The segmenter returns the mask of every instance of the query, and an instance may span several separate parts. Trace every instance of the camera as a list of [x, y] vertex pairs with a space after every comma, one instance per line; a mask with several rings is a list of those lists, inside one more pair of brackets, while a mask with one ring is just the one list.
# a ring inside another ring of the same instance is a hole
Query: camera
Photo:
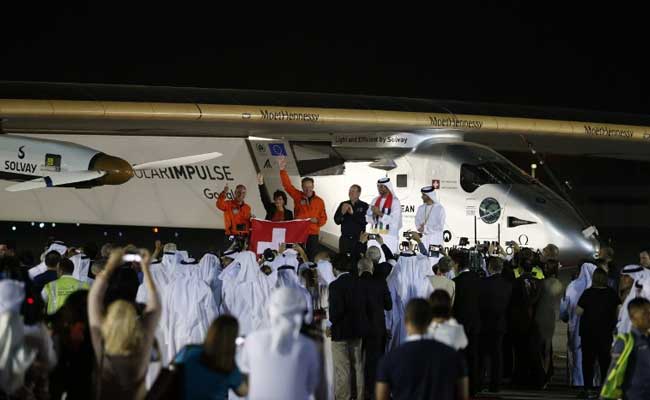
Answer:
[[141, 256], [137, 254], [125, 254], [123, 257], [123, 262], [141, 262]]
[[515, 241], [507, 241], [506, 240], [505, 245], [509, 247], [513, 247], [517, 244], [516, 243]]
[[368, 234], [368, 240], [376, 240], [378, 235], [376, 234]]
[[434, 245], [430, 245], [428, 251], [428, 256], [431, 257], [439, 257], [440, 255], [440, 246]]
[[466, 237], [460, 237], [458, 246], [465, 246], [469, 245], [469, 239]]
[[294, 248], [294, 244], [292, 243], [285, 243], [285, 249], [292, 249]]
[[412, 235], [413, 234], [409, 231], [405, 231], [407, 232], [403, 232], [403, 237], [409, 240], [411, 239]]

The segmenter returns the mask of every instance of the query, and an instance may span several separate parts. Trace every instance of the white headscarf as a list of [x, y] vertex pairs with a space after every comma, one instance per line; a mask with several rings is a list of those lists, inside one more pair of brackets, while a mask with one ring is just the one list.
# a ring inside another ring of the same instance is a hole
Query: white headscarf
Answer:
[[645, 278], [649, 274], [647, 269], [635, 264], [625, 266], [621, 271], [621, 274], [630, 276], [634, 281], [640, 280]]
[[207, 253], [200, 259], [197, 271], [197, 275], [209, 285], [212, 286], [215, 281], [218, 277], [222, 270], [221, 263], [219, 259], [215, 254]]
[[237, 262], [241, 267], [237, 276], [236, 281], [238, 284], [257, 281], [258, 276], [261, 274], [255, 253], [248, 251], [243, 252], [239, 253], [233, 262]]
[[396, 199], [398, 198], [394, 189], [392, 183], [388, 177], [383, 177], [378, 180], [377, 183], [378, 186], [381, 185], [385, 186], [389, 190], [395, 200]]
[[428, 257], [418, 254], [410, 256], [406, 255], [401, 256], [398, 260], [398, 266], [392, 269], [396, 271], [396, 276], [398, 283], [398, 290], [400, 297], [405, 304], [414, 297], [427, 298], [433, 290], [431, 283], [427, 276], [433, 274], [432, 270], [429, 266]]
[[422, 193], [431, 199], [434, 203], [439, 203], [438, 198], [435, 189], [431, 186], [426, 186], [422, 188], [421, 189], [421, 193]]
[[317, 262], [316, 268], [318, 273], [319, 281], [323, 284], [328, 285], [336, 279], [333, 272], [333, 267], [330, 261], [325, 260], [321, 260]]
[[294, 270], [297, 270], [299, 263], [296, 250], [291, 249], [287, 249], [284, 253], [277, 256], [274, 260], [272, 264], [272, 268], [276, 271], [280, 266], [288, 265], [294, 267]]
[[24, 342], [24, 328], [19, 311], [25, 295], [23, 283], [15, 280], [1, 280], [0, 285], [0, 366], [0, 389], [8, 394], [12, 394], [23, 385], [25, 373], [34, 360], [38, 350], [27, 347]]
[[25, 297], [24, 283], [19, 281], [7, 279], [5, 280], [0, 280], [0, 314], [7, 312], [19, 313], [22, 304]]
[[283, 287], [274, 291], [270, 298], [269, 305], [269, 311], [272, 334], [271, 343], [271, 351], [275, 351], [283, 354], [287, 353], [292, 340], [296, 340], [299, 336], [303, 320], [303, 316], [307, 309], [307, 305], [302, 292], [296, 288], [288, 287]]
[[578, 299], [584, 291], [592, 285], [593, 272], [597, 269], [597, 266], [591, 263], [583, 263], [580, 273], [576, 281], [575, 289], [578, 294]]

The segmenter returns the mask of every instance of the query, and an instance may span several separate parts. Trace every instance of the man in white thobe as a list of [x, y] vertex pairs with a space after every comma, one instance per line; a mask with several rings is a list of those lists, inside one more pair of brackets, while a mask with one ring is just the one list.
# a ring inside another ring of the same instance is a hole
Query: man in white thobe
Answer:
[[446, 217], [445, 209], [440, 203], [433, 187], [427, 186], [421, 189], [423, 203], [417, 210], [415, 218], [416, 229], [421, 235], [421, 240], [428, 252], [430, 245], [442, 246], [444, 244], [443, 239], [443, 234]]
[[645, 294], [650, 291], [650, 274], [646, 268], [636, 265], [628, 265], [621, 270], [621, 274], [630, 277], [633, 281], [632, 286], [627, 296], [624, 300], [622, 305], [619, 309], [619, 313], [617, 323], [617, 333], [620, 334], [629, 333], [631, 329], [631, 322], [627, 308], [628, 304], [633, 298], [640, 297], [649, 297]]
[[254, 331], [268, 327], [269, 321], [268, 311], [264, 306], [268, 301], [276, 283], [273, 280], [274, 274], [267, 276], [260, 270], [255, 253], [248, 251], [240, 252], [234, 262], [240, 265], [239, 273], [235, 279], [235, 283], [233, 304], [229, 306], [232, 315], [238, 319], [240, 326], [240, 334], [244, 336]]
[[309, 292], [301, 283], [296, 269], [298, 268], [299, 263], [296, 251], [289, 249], [282, 254], [276, 257], [273, 263], [273, 268], [277, 274], [277, 281], [275, 287], [278, 289], [282, 287], [291, 287], [295, 288], [301, 292], [305, 298], [307, 306], [307, 313], [305, 316], [305, 320], [307, 323], [311, 323], [313, 319], [313, 304], [311, 296]]
[[160, 322], [164, 328], [164, 335], [167, 348], [165, 360], [171, 360], [178, 351], [188, 344], [203, 342], [211, 323], [219, 314], [216, 302], [209, 286], [197, 276], [189, 274], [185, 276], [179, 276], [171, 282], [164, 293], [163, 306], [167, 310]]
[[[399, 242], [399, 232], [402, 227], [401, 205], [399, 200], [396, 195], [389, 178], [385, 177], [378, 180], [377, 185], [379, 196], [375, 197], [370, 204], [366, 215], [366, 219], [369, 225], [368, 232], [372, 234], [381, 234], [383, 241], [393, 253], [397, 253]], [[367, 246], [377, 245], [378, 247], [381, 245], [370, 239]]]
[[571, 282], [568, 286], [566, 290], [560, 306], [560, 317], [563, 321], [568, 323], [568, 349], [570, 384], [573, 386], [583, 386], [581, 340], [579, 333], [579, 329], [580, 317], [577, 313], [577, 304], [584, 291], [591, 286], [593, 273], [596, 269], [596, 265], [589, 263], [584, 263], [581, 268], [578, 278]]
[[313, 396], [317, 399], [323, 398], [323, 393], [317, 393], [318, 389], [324, 390], [322, 359], [315, 341], [299, 333], [307, 307], [303, 294], [295, 288], [283, 287], [273, 292], [269, 302], [270, 328], [254, 332], [247, 337], [243, 348], [240, 366], [241, 371], [249, 375], [249, 399], [286, 399], [307, 400]]

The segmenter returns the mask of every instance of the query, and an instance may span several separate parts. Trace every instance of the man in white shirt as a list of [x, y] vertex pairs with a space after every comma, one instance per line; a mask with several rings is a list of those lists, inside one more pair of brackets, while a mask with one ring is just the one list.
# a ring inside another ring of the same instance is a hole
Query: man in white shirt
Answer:
[[430, 245], [437, 245], [439, 246], [443, 244], [443, 234], [446, 217], [445, 209], [440, 203], [432, 186], [426, 186], [421, 189], [423, 204], [418, 209], [415, 218], [416, 229], [422, 236], [422, 241], [427, 251]]
[[311, 339], [299, 333], [307, 307], [304, 295], [297, 288], [283, 287], [274, 291], [270, 298], [269, 311], [272, 327], [251, 333], [246, 339], [242, 352], [240, 367], [243, 373], [249, 374], [249, 399], [285, 399], [308, 400], [313, 395], [319, 400], [323, 394], [316, 389], [324, 387], [322, 380], [322, 362], [316, 343]]
[[[377, 185], [379, 196], [375, 197], [370, 204], [366, 215], [366, 219], [369, 225], [369, 233], [374, 234], [381, 234], [385, 244], [390, 248], [393, 253], [397, 253], [399, 242], [399, 231], [402, 227], [401, 205], [399, 200], [396, 195], [389, 178], [385, 177], [378, 180]], [[372, 241], [367, 245], [375, 245]]]

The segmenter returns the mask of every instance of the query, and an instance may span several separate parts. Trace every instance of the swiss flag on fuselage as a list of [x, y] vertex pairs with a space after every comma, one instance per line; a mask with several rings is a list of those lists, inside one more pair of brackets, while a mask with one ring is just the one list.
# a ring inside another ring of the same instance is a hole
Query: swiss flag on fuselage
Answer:
[[306, 219], [276, 222], [257, 219], [252, 219], [252, 230], [249, 245], [249, 249], [257, 254], [262, 254], [266, 248], [270, 248], [274, 250], [278, 250], [281, 243], [305, 243], [307, 239], [310, 220]]

